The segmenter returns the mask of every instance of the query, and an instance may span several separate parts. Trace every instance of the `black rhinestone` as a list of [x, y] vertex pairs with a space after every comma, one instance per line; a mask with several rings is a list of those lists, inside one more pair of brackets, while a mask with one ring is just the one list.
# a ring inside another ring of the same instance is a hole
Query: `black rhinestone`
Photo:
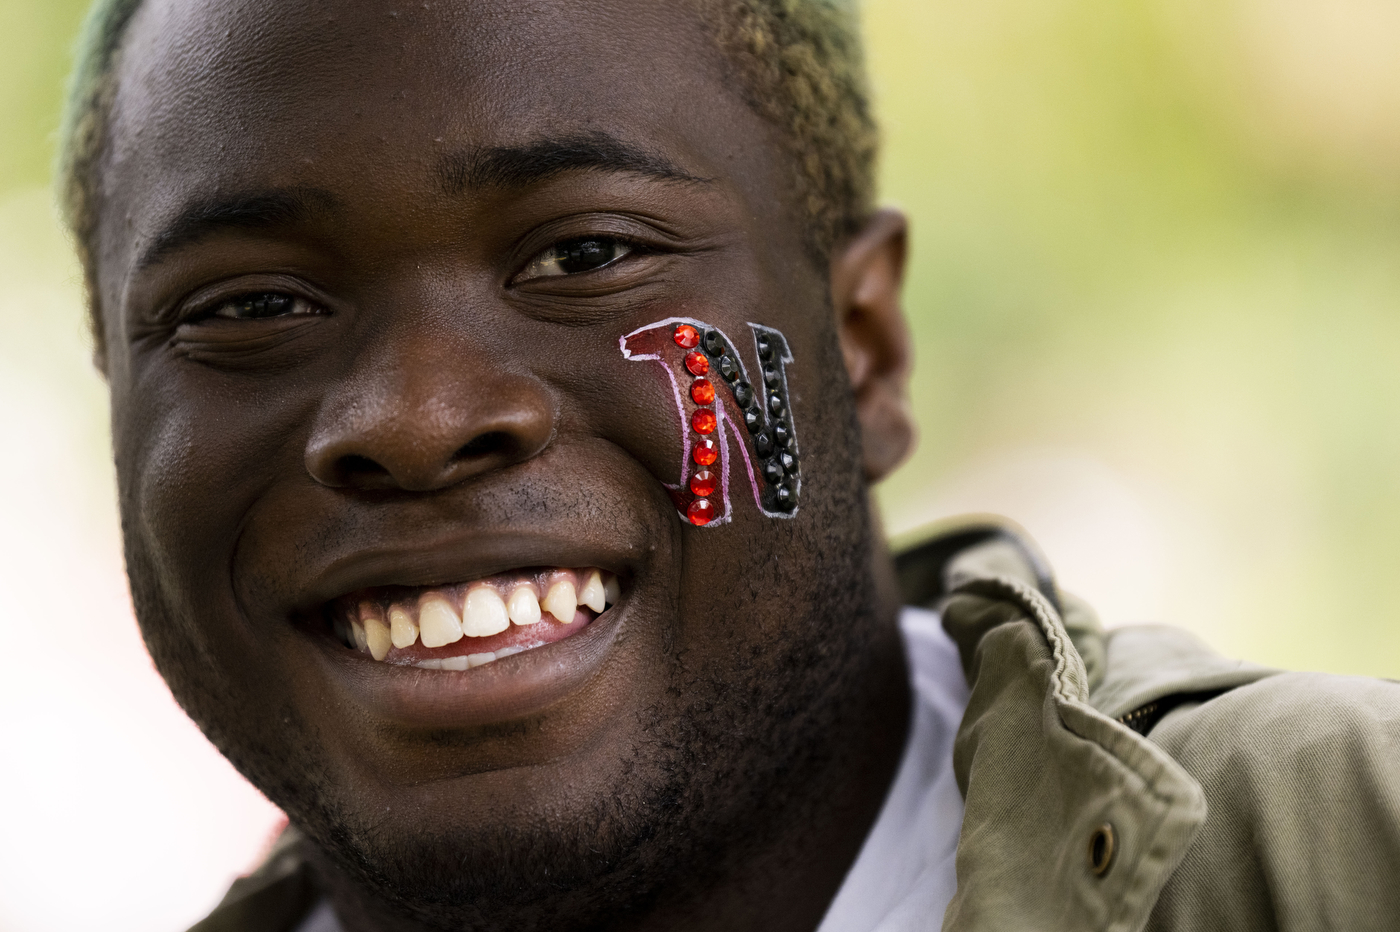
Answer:
[[775, 500], [779, 508], [783, 510], [790, 510], [794, 507], [796, 502], [795, 495], [791, 489], [785, 485], [778, 485], [774, 493]]
[[780, 374], [776, 368], [770, 366], [764, 368], [763, 373], [765, 384], [770, 387], [776, 387], [780, 380]]
[[736, 403], [742, 408], [746, 408], [750, 406], [754, 396], [752, 386], [748, 383], [742, 380], [734, 383], [732, 389]]
[[707, 330], [703, 338], [703, 346], [706, 353], [712, 356], [720, 356], [725, 350], [725, 342], [719, 333], [714, 330]]
[[797, 459], [790, 453], [784, 452], [777, 458], [786, 474], [792, 475], [796, 473], [797, 469]]
[[756, 340], [757, 351], [760, 359], [766, 361], [772, 356], [772, 347], [768, 338], [766, 335], [757, 335]]
[[780, 422], [773, 427], [773, 438], [777, 445], [784, 448], [788, 447], [791, 441], [791, 434], [789, 429], [786, 424]]
[[772, 453], [774, 448], [772, 438], [765, 432], [758, 432], [754, 438], [754, 442], [756, 451], [760, 457], [767, 457]]
[[728, 381], [733, 382], [740, 374], [739, 366], [732, 357], [726, 354], [719, 359], [718, 366], [721, 375]]
[[781, 464], [774, 460], [768, 460], [763, 467], [764, 476], [770, 484], [777, 485], [784, 479], [785, 475]]
[[750, 409], [744, 412], [744, 419], [745, 425], [750, 433], [754, 433], [760, 430], [763, 425], [763, 422], [757, 409]]
[[781, 415], [784, 410], [784, 403], [782, 397], [778, 394], [774, 393], [769, 396], [768, 401], [769, 410], [775, 415]]

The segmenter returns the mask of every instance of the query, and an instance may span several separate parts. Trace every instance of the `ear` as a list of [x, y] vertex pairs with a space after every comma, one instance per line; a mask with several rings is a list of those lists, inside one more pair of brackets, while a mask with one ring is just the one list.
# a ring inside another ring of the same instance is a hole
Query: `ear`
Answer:
[[912, 348], [900, 298], [907, 247], [907, 220], [901, 213], [889, 209], [876, 212], [861, 230], [834, 250], [830, 266], [832, 300], [843, 358], [854, 393], [861, 433], [864, 471], [868, 483], [886, 477], [912, 450], [915, 434], [907, 393]]

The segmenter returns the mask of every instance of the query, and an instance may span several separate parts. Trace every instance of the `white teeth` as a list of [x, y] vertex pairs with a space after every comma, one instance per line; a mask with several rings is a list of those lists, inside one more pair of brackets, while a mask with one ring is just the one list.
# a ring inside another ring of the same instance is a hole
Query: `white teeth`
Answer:
[[595, 612], [600, 613], [605, 609], [605, 591], [600, 571], [594, 569], [588, 576], [582, 588], [577, 594], [578, 604], [584, 605]]
[[538, 623], [542, 617], [538, 598], [535, 592], [531, 587], [522, 585], [516, 588], [512, 593], [507, 604], [508, 614], [511, 622], [517, 625], [526, 626]]
[[510, 622], [505, 603], [493, 588], [483, 586], [473, 589], [467, 594], [463, 609], [462, 632], [469, 637], [486, 637], [500, 633], [509, 627]]
[[382, 661], [386, 658], [392, 645], [392, 638], [390, 628], [379, 615], [376, 608], [376, 614], [367, 616], [363, 618], [364, 629], [368, 648], [375, 660]]
[[561, 580], [554, 583], [550, 588], [544, 601], [542, 608], [560, 622], [567, 624], [573, 621], [578, 603], [574, 583], [565, 580]]
[[390, 631], [393, 646], [400, 649], [411, 647], [417, 640], [419, 631], [418, 626], [404, 608], [396, 605], [389, 610]]
[[506, 647], [494, 652], [475, 653], [445, 658], [434, 658], [417, 661], [414, 666], [425, 669], [456, 671], [463, 671], [489, 663], [524, 651], [526, 647]]
[[442, 596], [427, 596], [420, 602], [419, 619], [420, 638], [424, 647], [435, 648], [456, 642], [463, 637], [463, 628], [454, 609]]
[[[546, 572], [543, 580], [553, 580], [543, 600], [538, 596], [539, 577], [513, 579], [508, 600], [502, 597], [494, 582], [472, 584], [459, 608], [452, 593], [463, 591], [455, 586], [431, 590], [420, 597], [415, 618], [412, 603], [391, 605], [386, 612], [375, 600], [361, 602], [349, 620], [342, 615], [335, 623], [335, 634], [383, 663], [394, 648], [405, 650], [419, 643], [430, 650], [453, 644], [465, 637], [485, 638], [510, 630], [511, 625], [526, 626], [537, 624], [547, 615], [563, 624], [573, 624], [581, 605], [599, 614], [621, 599], [621, 585], [616, 575], [596, 569], [577, 570], [561, 569]], [[464, 654], [465, 659], [435, 658], [414, 664], [425, 669], [465, 669], [521, 652], [530, 646], [504, 648], [494, 653]]]

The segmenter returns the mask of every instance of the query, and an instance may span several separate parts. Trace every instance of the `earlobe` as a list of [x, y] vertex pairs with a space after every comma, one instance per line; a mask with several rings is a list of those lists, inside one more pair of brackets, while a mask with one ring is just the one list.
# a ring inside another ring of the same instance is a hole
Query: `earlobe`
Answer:
[[907, 394], [911, 352], [910, 338], [902, 307], [901, 292], [907, 245], [907, 221], [901, 213], [889, 209], [876, 212], [861, 230], [835, 250], [831, 262], [832, 301], [843, 356], [853, 391], [862, 435], [863, 464], [867, 482], [884, 478], [907, 456], [913, 446], [915, 431]]

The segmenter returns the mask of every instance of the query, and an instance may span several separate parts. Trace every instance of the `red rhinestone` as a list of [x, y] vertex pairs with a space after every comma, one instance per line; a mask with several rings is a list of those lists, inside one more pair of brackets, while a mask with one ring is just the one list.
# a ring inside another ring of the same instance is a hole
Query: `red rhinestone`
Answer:
[[694, 376], [703, 376], [707, 374], [709, 370], [709, 361], [707, 356], [703, 353], [696, 351], [690, 351], [685, 357], [685, 366]]
[[691, 492], [695, 495], [702, 498], [710, 495], [716, 490], [716, 477], [706, 469], [698, 472], [690, 479], [689, 486]]
[[717, 425], [716, 416], [712, 410], [703, 408], [696, 411], [692, 418], [692, 427], [697, 433], [704, 434], [708, 434], [713, 433]]
[[693, 349], [699, 344], [700, 336], [696, 328], [687, 324], [681, 324], [676, 327], [673, 337], [675, 343], [685, 349]]
[[706, 498], [699, 498], [692, 502], [687, 510], [687, 518], [694, 525], [701, 526], [710, 522], [714, 516], [714, 508]]
[[715, 463], [718, 457], [718, 448], [715, 442], [708, 438], [698, 440], [691, 455], [695, 463], [701, 466], [709, 466]]
[[711, 382], [703, 378], [696, 378], [692, 384], [690, 390], [691, 397], [697, 404], [704, 405], [708, 405], [713, 403], [715, 398], [715, 391]]

